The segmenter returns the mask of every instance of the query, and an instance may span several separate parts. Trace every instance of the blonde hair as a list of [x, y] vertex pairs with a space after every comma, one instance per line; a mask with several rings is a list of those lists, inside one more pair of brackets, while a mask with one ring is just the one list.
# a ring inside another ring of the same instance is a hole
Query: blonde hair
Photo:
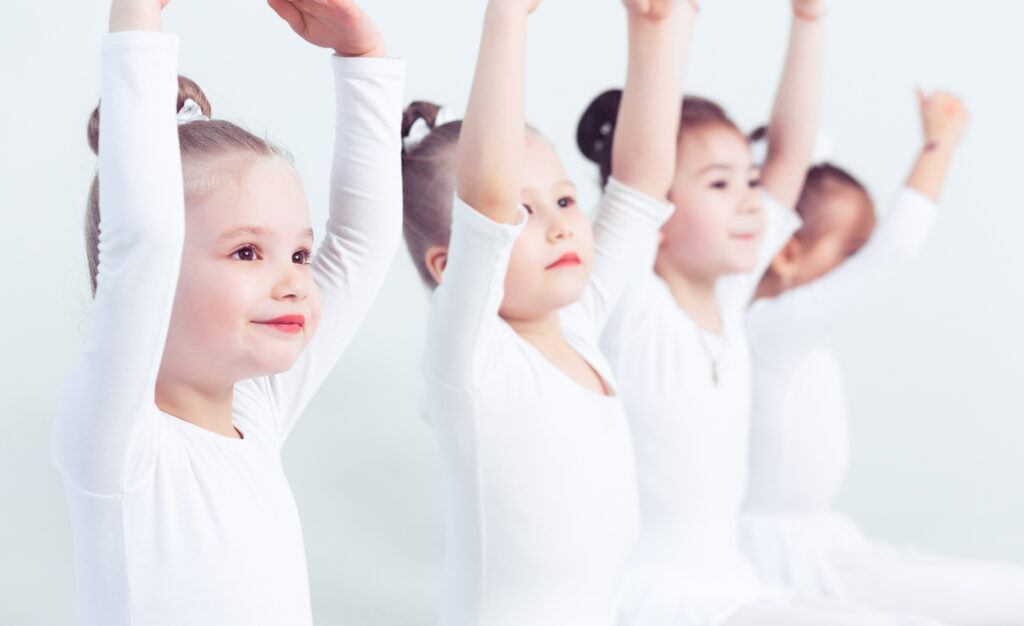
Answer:
[[[177, 127], [183, 168], [186, 204], [190, 204], [210, 191], [222, 180], [225, 173], [238, 173], [239, 168], [255, 158], [279, 159], [291, 166], [292, 158], [284, 149], [224, 119], [185, 123]], [[98, 265], [98, 244], [101, 227], [99, 192], [99, 179], [98, 174], [93, 179], [88, 197], [85, 224], [86, 251], [92, 292], [95, 296]], [[193, 100], [207, 117], [211, 117], [211, 106], [206, 96], [195, 82], [183, 76], [178, 76], [177, 110], [181, 109], [187, 99]], [[101, 103], [93, 111], [88, 124], [88, 143], [93, 152], [98, 154]]]
[[429, 288], [438, 286], [427, 265], [426, 253], [431, 246], [446, 246], [450, 240], [452, 201], [455, 191], [455, 169], [456, 149], [462, 121], [454, 121], [435, 127], [439, 106], [425, 102], [412, 102], [403, 114], [402, 135], [406, 137], [414, 123], [422, 118], [432, 130], [418, 145], [410, 149], [403, 148], [402, 161], [404, 204], [403, 213], [403, 228], [406, 245], [421, 278]]

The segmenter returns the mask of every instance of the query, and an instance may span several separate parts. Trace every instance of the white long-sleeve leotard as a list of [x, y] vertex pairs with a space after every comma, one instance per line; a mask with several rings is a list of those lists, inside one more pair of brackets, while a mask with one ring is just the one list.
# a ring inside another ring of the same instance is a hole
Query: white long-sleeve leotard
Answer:
[[[589, 391], [557, 368], [498, 315], [512, 247], [527, 218], [523, 210], [519, 226], [498, 224], [456, 199], [447, 264], [432, 301], [423, 365], [426, 388], [421, 405], [423, 416], [433, 427], [441, 449], [446, 489], [446, 550], [441, 622], [442, 626], [611, 626], [615, 616], [615, 591], [625, 561], [635, 541], [638, 519], [633, 452], [621, 399]], [[597, 339], [612, 306], [655, 247], [658, 229], [671, 213], [671, 205], [653, 200], [614, 181], [608, 185], [595, 226], [595, 260], [590, 280], [581, 300], [558, 312], [563, 337], [617, 393], [612, 373], [597, 347]]]
[[[722, 324], [720, 335], [706, 334], [678, 304], [665, 282], [649, 269], [628, 289], [606, 328], [601, 344], [620, 382], [636, 450], [642, 522], [640, 541], [623, 588], [622, 625], [704, 625], [718, 623], [745, 603], [775, 594], [762, 586], [740, 552], [736, 536], [738, 517], [747, 480], [747, 441], [749, 422], [749, 353], [744, 333], [743, 313], [767, 264], [798, 227], [800, 218], [765, 194], [767, 224], [755, 271], [720, 279], [716, 290]], [[709, 351], [719, 364], [718, 383], [714, 383]]]
[[53, 458], [65, 481], [74, 536], [78, 623], [88, 625], [254, 625], [311, 624], [311, 616], [304, 550], [297, 509], [282, 470], [279, 450], [306, 403], [331, 370], [369, 308], [401, 238], [400, 120], [403, 61], [332, 58], [338, 104], [336, 142], [326, 234], [311, 268], [323, 296], [323, 312], [318, 331], [292, 369], [283, 374], [243, 381], [234, 388], [233, 422], [245, 438], [229, 439], [162, 412], [155, 405], [155, 388], [179, 272], [185, 217], [176, 117], [178, 38], [165, 33], [124, 32], [108, 35], [102, 42], [102, 117], [99, 154], [101, 221], [97, 291], [87, 334], [61, 394], [52, 439]]
[[740, 527], [743, 549], [766, 581], [827, 597], [892, 611], [920, 614], [959, 625], [1024, 623], [1024, 570], [1018, 567], [930, 555], [866, 538], [853, 520], [832, 508], [847, 471], [850, 447], [843, 380], [839, 363], [825, 343], [830, 332], [920, 254], [938, 211], [932, 201], [908, 187], [898, 193], [868, 243], [838, 268], [818, 279], [774, 298], [755, 301], [746, 319], [752, 355], [754, 385], [750, 453], [750, 479]]

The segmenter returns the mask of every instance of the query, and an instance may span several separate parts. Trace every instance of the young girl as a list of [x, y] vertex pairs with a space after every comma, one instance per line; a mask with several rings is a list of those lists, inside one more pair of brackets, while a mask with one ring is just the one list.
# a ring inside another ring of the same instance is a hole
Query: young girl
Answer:
[[335, 163], [326, 238], [311, 264], [312, 237], [304, 193], [285, 152], [228, 122], [209, 119], [210, 105], [193, 82], [176, 77], [178, 38], [160, 33], [160, 12], [168, 0], [114, 0], [109, 34], [103, 41], [101, 108], [90, 124], [90, 142], [101, 158], [90, 200], [88, 239], [95, 298], [88, 334], [62, 394], [53, 435], [53, 457], [65, 480], [76, 547], [78, 623], [85, 624], [311, 624], [311, 613], [301, 530], [295, 504], [281, 468], [280, 448], [302, 410], [342, 352], [373, 299], [400, 238], [399, 119], [404, 68], [402, 62], [379, 58], [384, 52], [381, 36], [369, 18], [349, 1], [272, 0], [271, 5], [310, 43], [333, 48], [338, 107]]
[[[737, 540], [738, 517], [746, 484], [750, 386], [749, 358], [742, 318], [764, 268], [800, 224], [788, 206], [794, 206], [811, 156], [817, 127], [824, 2], [795, 0], [790, 47], [769, 130], [769, 156], [761, 172], [753, 165], [747, 139], [715, 104], [689, 97], [683, 103], [677, 168], [669, 196], [678, 211], [664, 226], [653, 269], [632, 282], [606, 329], [602, 344], [620, 381], [635, 443], [643, 530], [623, 588], [623, 625], [726, 624], [848, 624], [885, 623], [888, 618], [840, 607], [798, 604], [782, 593], [766, 588], [742, 556]], [[605, 161], [616, 95], [612, 91], [599, 97], [581, 121], [580, 142], [585, 154], [599, 162]]]
[[405, 155], [406, 233], [412, 256], [434, 291], [423, 368], [426, 384], [423, 413], [436, 432], [442, 452], [447, 490], [447, 549], [441, 623], [447, 625], [602, 626], [614, 623], [616, 587], [639, 527], [634, 462], [625, 414], [610, 369], [596, 346], [603, 323], [629, 280], [650, 260], [658, 229], [673, 209], [664, 199], [671, 180], [675, 142], [662, 129], [674, 126], [682, 61], [693, 15], [692, 5], [680, 0], [629, 3], [629, 71], [611, 180], [593, 231], [575, 200], [575, 191], [551, 145], [523, 124], [523, 73], [526, 20], [540, 0], [493, 0], [488, 4], [476, 74], [464, 122], [439, 126]]
[[851, 175], [828, 163], [811, 169], [797, 208], [804, 225], [773, 260], [747, 316], [754, 373], [750, 482], [741, 525], [742, 545], [764, 579], [824, 595], [888, 609], [931, 615], [954, 625], [1024, 624], [1024, 571], [1012, 566], [990, 565], [930, 556], [869, 541], [848, 518], [830, 508], [847, 469], [849, 450], [842, 382], [836, 359], [821, 343], [835, 324], [919, 254], [935, 217], [940, 188], [965, 125], [966, 114], [959, 100], [940, 92], [920, 102], [926, 141], [905, 187], [897, 195], [884, 220], [876, 227], [873, 205], [865, 189]]

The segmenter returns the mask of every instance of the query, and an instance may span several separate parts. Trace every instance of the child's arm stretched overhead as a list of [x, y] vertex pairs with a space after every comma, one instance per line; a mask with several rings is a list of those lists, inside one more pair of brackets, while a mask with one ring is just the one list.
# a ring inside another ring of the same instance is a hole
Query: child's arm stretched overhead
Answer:
[[457, 195], [470, 206], [495, 222], [512, 224], [518, 221], [525, 147], [524, 94], [524, 75], [526, 24], [527, 17], [539, 6], [541, 0], [491, 0], [486, 9], [484, 26], [473, 83], [458, 142], [456, 184]]
[[628, 15], [628, 52], [627, 75], [618, 111], [611, 150], [611, 176], [605, 189], [600, 212], [594, 226], [594, 264], [589, 286], [581, 301], [599, 330], [631, 279], [641, 270], [650, 268], [657, 245], [658, 230], [673, 210], [665, 200], [675, 172], [683, 73], [697, 9], [697, 0], [624, 0]]
[[357, 4], [349, 0], [270, 0], [269, 4], [301, 36], [312, 44], [335, 50], [331, 60], [336, 82], [336, 110], [334, 156], [330, 187], [330, 209], [324, 241], [319, 245], [311, 265], [323, 302], [322, 317], [314, 337], [291, 369], [272, 378], [271, 391], [282, 442], [301, 412], [336, 363], [366, 315], [388, 271], [401, 238], [402, 200], [400, 127], [405, 69], [405, 61], [385, 58], [384, 40], [375, 24]]
[[168, 0], [115, 0], [111, 5], [110, 34], [102, 40], [101, 106], [98, 131], [100, 226], [95, 297], [88, 329], [59, 400], [52, 442], [55, 462], [71, 485], [95, 494], [117, 494], [129, 486], [126, 474], [136, 445], [150, 433], [156, 416], [155, 389], [176, 289], [184, 237], [184, 196], [176, 119], [178, 39], [161, 33], [160, 12]]
[[762, 170], [762, 185], [783, 207], [793, 208], [798, 200], [812, 156], [819, 125], [823, 57], [825, 0], [792, 0], [793, 13], [789, 45], [783, 71], [767, 131], [768, 151]]
[[918, 89], [918, 97], [923, 125], [925, 144], [907, 181], [906, 186], [919, 192], [934, 202], [938, 201], [941, 188], [946, 176], [953, 152], [959, 143], [965, 130], [967, 121], [967, 113], [961, 101], [955, 97], [945, 92], [937, 92], [928, 97]]
[[967, 117], [962, 102], [947, 94], [940, 92], [930, 97], [919, 94], [924, 132], [924, 144], [904, 188], [899, 192], [868, 242], [839, 267], [809, 283], [785, 292], [776, 297], [757, 300], [748, 313], [747, 322], [752, 349], [777, 360], [796, 357], [821, 340], [853, 309], [882, 287], [920, 254], [935, 218], [940, 187], [946, 175], [950, 159], [963, 134]]

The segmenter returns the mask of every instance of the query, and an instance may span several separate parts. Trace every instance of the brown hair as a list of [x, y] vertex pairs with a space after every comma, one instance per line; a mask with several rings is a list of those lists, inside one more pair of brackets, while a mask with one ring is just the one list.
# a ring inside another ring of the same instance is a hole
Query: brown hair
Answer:
[[456, 148], [462, 121], [455, 121], [435, 126], [440, 106], [426, 102], [418, 101], [409, 105], [403, 114], [402, 137], [407, 138], [414, 123], [422, 118], [432, 130], [420, 143], [409, 149], [403, 147], [402, 160], [404, 207], [403, 227], [406, 244], [413, 261], [424, 283], [432, 288], [438, 286], [426, 265], [426, 252], [431, 246], [446, 246], [450, 238], [452, 201], [455, 191], [455, 170]]
[[[577, 145], [585, 157], [599, 166], [602, 185], [606, 184], [611, 174], [611, 158], [615, 127], [621, 102], [622, 90], [612, 89], [604, 92], [595, 98], [582, 115], [577, 128]], [[740, 133], [738, 127], [728, 116], [722, 107], [710, 100], [695, 96], [685, 96], [682, 101], [679, 133], [681, 138], [686, 132], [713, 125], [723, 125]]]
[[[279, 159], [291, 166], [292, 158], [285, 150], [247, 131], [233, 123], [222, 120], [192, 122], [178, 126], [178, 134], [185, 186], [186, 204], [197, 199], [212, 189], [221, 179], [224, 167], [230, 162], [223, 157], [236, 157], [232, 164], [239, 165], [238, 157], [249, 159], [256, 157]], [[93, 296], [97, 290], [98, 244], [101, 227], [99, 193], [99, 179], [98, 174], [93, 179], [89, 194], [85, 219], [86, 252]], [[183, 76], [178, 76], [177, 111], [189, 99], [193, 100], [208, 118], [211, 114], [211, 106], [206, 96], [195, 82]], [[90, 148], [98, 155], [101, 104], [93, 110], [88, 123], [87, 135]]]

